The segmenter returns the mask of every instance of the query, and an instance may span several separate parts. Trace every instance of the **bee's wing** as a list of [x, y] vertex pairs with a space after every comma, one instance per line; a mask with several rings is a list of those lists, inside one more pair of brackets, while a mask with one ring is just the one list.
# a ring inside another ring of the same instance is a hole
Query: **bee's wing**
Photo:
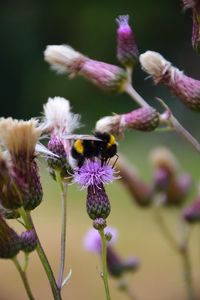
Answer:
[[91, 140], [98, 141], [102, 141], [101, 139], [97, 138], [93, 135], [76, 134], [75, 134], [70, 134], [72, 135], [67, 135], [66, 134], [65, 139], [75, 140], [79, 139], [84, 140]]

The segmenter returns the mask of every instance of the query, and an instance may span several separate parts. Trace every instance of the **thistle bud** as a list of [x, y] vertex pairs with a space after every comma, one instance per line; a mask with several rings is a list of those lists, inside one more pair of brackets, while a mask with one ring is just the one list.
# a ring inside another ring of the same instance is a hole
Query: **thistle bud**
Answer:
[[143, 54], [141, 54], [139, 59], [143, 69], [153, 78], [155, 84], [162, 84], [168, 87], [172, 93], [173, 93], [189, 108], [195, 111], [200, 111], [200, 81], [187, 76], [181, 71], [175, 67], [161, 55], [158, 52], [148, 51]]
[[24, 232], [22, 232], [20, 237], [21, 239], [21, 250], [25, 252], [25, 253], [29, 253], [35, 250], [37, 246], [37, 242], [38, 242], [37, 236], [34, 229], [30, 230], [28, 230]]
[[127, 80], [127, 75], [125, 71], [120, 67], [91, 59], [74, 50], [72, 47], [65, 45], [59, 46], [48, 46], [44, 53], [45, 60], [52, 66], [52, 68], [60, 73], [68, 73], [71, 77], [77, 75], [81, 75], [87, 79], [99, 88], [105, 91], [112, 92], [120, 92], [124, 91]]
[[126, 186], [128, 191], [133, 199], [138, 205], [143, 207], [151, 205], [153, 197], [153, 190], [151, 186], [142, 181], [142, 180], [134, 169], [134, 166], [131, 166], [129, 162], [124, 158], [123, 158], [121, 154], [120, 157], [117, 162], [116, 165], [116, 169], [119, 170], [121, 177], [120, 181]]
[[136, 271], [138, 269], [139, 265], [139, 261], [137, 258], [133, 257], [126, 260], [123, 260], [114, 250], [110, 245], [108, 248], [107, 246], [107, 264], [109, 273], [114, 277], [120, 277], [123, 273]]
[[114, 92], [119, 93], [124, 91], [127, 83], [127, 75], [125, 71], [121, 68], [117, 66], [99, 61], [88, 59], [83, 65], [79, 73], [81, 75], [90, 81], [100, 89], [107, 92], [116, 93]]
[[3, 219], [1, 215], [0, 217], [0, 258], [10, 259], [17, 255], [21, 247], [21, 243], [20, 238], [14, 230], [8, 226], [6, 222]]
[[198, 198], [186, 207], [183, 211], [183, 217], [185, 220], [187, 222], [191, 224], [195, 223], [200, 222], [200, 197], [198, 197]]
[[134, 33], [132, 29], [128, 23], [129, 19], [129, 15], [121, 15], [123, 16], [119, 16], [116, 20], [118, 25], [117, 34], [117, 57], [119, 61], [123, 66], [128, 67], [132, 67], [137, 63], [138, 59], [139, 53], [136, 42], [135, 41]]
[[159, 115], [159, 114], [154, 108], [150, 107], [143, 107], [145, 108], [140, 108], [132, 111], [128, 113], [120, 115], [108, 116], [101, 119], [97, 121], [96, 126], [96, 130], [98, 131], [111, 133], [120, 138], [123, 133], [126, 129], [133, 129], [147, 132], [152, 131], [158, 127], [160, 122]]
[[157, 111], [154, 108], [150, 107], [143, 107], [145, 108], [140, 108], [133, 111], [129, 113], [122, 115], [121, 122], [121, 126], [125, 128], [129, 128], [138, 130], [143, 131], [151, 131], [158, 127], [159, 123], [159, 115]]
[[90, 186], [88, 187], [87, 196], [87, 200], [86, 204], [87, 208], [87, 212], [90, 218], [94, 220], [98, 218], [102, 218], [105, 219], [109, 216], [111, 209], [110, 203], [107, 195], [105, 191], [105, 189], [102, 184], [100, 187]]

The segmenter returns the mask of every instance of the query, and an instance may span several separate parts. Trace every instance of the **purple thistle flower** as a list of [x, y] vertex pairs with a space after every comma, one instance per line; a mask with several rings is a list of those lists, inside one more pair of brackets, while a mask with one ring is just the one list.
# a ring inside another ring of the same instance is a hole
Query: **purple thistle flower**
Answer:
[[[119, 256], [113, 248], [113, 246], [116, 242], [118, 237], [118, 233], [116, 229], [111, 227], [106, 227], [104, 230], [105, 235], [110, 235], [112, 236], [111, 240], [107, 241], [107, 260], [108, 270], [110, 274], [114, 277], [120, 277], [124, 272], [128, 272], [137, 270], [139, 266], [139, 260], [135, 257], [131, 257], [125, 260]], [[97, 230], [93, 229], [90, 229], [87, 233], [84, 239], [84, 246], [87, 251], [99, 254], [101, 254], [101, 239], [99, 234]]]
[[189, 223], [193, 223], [200, 222], [200, 197], [198, 197], [198, 198], [183, 210], [183, 218]]
[[85, 164], [82, 167], [75, 170], [74, 178], [74, 182], [79, 184], [80, 185], [82, 189], [87, 188], [91, 186], [99, 188], [104, 184], [108, 184], [120, 177], [115, 177], [114, 175], [114, 171], [112, 167], [108, 165], [101, 165], [101, 161], [93, 161], [87, 160]]
[[125, 66], [132, 66], [138, 61], [138, 57], [139, 53], [135, 40], [133, 31], [131, 27], [130, 27], [128, 23], [129, 19], [129, 15], [120, 15], [116, 20], [118, 24], [117, 35], [117, 57], [120, 62]]
[[[92, 229], [89, 230], [85, 236], [84, 241], [84, 247], [87, 251], [96, 253], [100, 253], [101, 251], [101, 238], [97, 230], [92, 228]], [[107, 242], [107, 247], [116, 243], [118, 237], [118, 233], [116, 229], [111, 227], [107, 227], [104, 229], [104, 233], [111, 233], [112, 237], [110, 241]]]

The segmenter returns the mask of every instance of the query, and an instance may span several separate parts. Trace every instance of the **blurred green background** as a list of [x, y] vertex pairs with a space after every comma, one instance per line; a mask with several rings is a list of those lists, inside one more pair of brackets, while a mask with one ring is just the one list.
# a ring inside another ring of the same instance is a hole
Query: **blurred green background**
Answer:
[[[96, 2], [92, 1], [26, 1], [2, 0], [0, 4], [0, 29], [1, 45], [0, 50], [1, 116], [10, 116], [27, 119], [34, 116], [40, 116], [43, 105], [49, 97], [62, 96], [70, 100], [74, 112], [82, 114], [82, 122], [85, 126], [80, 131], [91, 132], [97, 119], [112, 112], [119, 113], [127, 112], [137, 107], [127, 95], [120, 94], [116, 96], [105, 94], [100, 91], [81, 78], [70, 80], [65, 76], [56, 75], [43, 60], [43, 52], [47, 44], [68, 44], [92, 58], [116, 64], [116, 25], [115, 18], [120, 14], [130, 14], [130, 22], [134, 29], [139, 48], [141, 53], [147, 50], [154, 50], [159, 52], [181, 69], [196, 78], [200, 77], [199, 67], [200, 59], [191, 47], [191, 30], [192, 16], [188, 11], [184, 14], [179, 0], [113, 1], [114, 0]], [[168, 246], [157, 228], [151, 211], [137, 208], [123, 187], [115, 182], [108, 190], [112, 205], [112, 212], [108, 223], [119, 228], [120, 238], [116, 247], [122, 255], [137, 255], [142, 261], [141, 271], [129, 279], [138, 296], [138, 300], [181, 300], [186, 299], [180, 259]], [[100, 265], [98, 258], [85, 252], [82, 248], [82, 238], [91, 223], [85, 211], [85, 193], [78, 191], [77, 187], [71, 185], [69, 193], [69, 206], [67, 263], [68, 271], [71, 267], [73, 271], [72, 280], [63, 293], [65, 299], [104, 300], [103, 286], [99, 275]], [[199, 156], [191, 147], [174, 133], [145, 133], [129, 132], [119, 146], [121, 151], [135, 164], [146, 181], [150, 179], [152, 172], [148, 159], [148, 154], [150, 150], [160, 144], [168, 146], [175, 152], [183, 169], [191, 173], [195, 180], [199, 181], [199, 172], [198, 168]], [[44, 246], [55, 272], [58, 268], [60, 212], [58, 189], [47, 173], [45, 163], [41, 161], [42, 176], [45, 192], [44, 200], [41, 206], [34, 211], [33, 216]], [[133, 76], [134, 87], [154, 106], [160, 108], [155, 99], [156, 95], [165, 99], [181, 122], [200, 139], [199, 126], [199, 114], [189, 111], [163, 87], [154, 87], [151, 80], [144, 81], [146, 76], [138, 65]], [[12, 264], [6, 261], [0, 261], [0, 300], [25, 300], [26, 296], [19, 278]], [[35, 255], [32, 255], [29, 274], [36, 299], [52, 299], [45, 276]], [[197, 283], [200, 276], [199, 233], [199, 228], [195, 228], [191, 245], [194, 269], [193, 276]], [[175, 210], [171, 212], [167, 211], [165, 216], [168, 220], [174, 234], [179, 227], [175, 221], [179, 211]], [[116, 291], [116, 282], [111, 281], [112, 300], [126, 300], [125, 296]]]

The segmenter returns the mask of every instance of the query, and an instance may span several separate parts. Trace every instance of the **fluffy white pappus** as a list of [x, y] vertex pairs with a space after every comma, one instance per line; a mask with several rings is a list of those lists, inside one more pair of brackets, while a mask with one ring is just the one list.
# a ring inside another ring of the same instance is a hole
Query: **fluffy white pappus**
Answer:
[[70, 102], [66, 99], [62, 97], [55, 97], [53, 98], [49, 98], [47, 102], [43, 107], [44, 111], [44, 130], [57, 133], [63, 135], [65, 135], [71, 133], [76, 129], [80, 127], [80, 115], [76, 114], [74, 114], [69, 110], [71, 110], [70, 106]]
[[0, 121], [0, 141], [9, 151], [12, 155], [26, 155], [27, 158], [31, 157], [34, 153], [35, 151], [35, 147], [38, 140], [42, 133], [42, 126], [40, 126], [38, 120], [34, 119], [32, 119], [28, 121], [18, 120], [10, 118], [1, 118]]
[[102, 118], [96, 122], [95, 130], [97, 131], [104, 132], [113, 133], [117, 133], [119, 130], [120, 125], [121, 117], [120, 115], [115, 115], [113, 116], [107, 116]]
[[75, 66], [84, 56], [80, 53], [74, 50], [71, 46], [65, 45], [48, 45], [44, 52], [44, 57], [45, 61], [49, 63], [54, 70], [61, 74], [64, 73], [70, 73], [72, 68], [74, 64]]
[[162, 77], [163, 74], [171, 67], [171, 63], [165, 59], [162, 55], [156, 52], [152, 51], [146, 51], [146, 52], [142, 54], [139, 56], [139, 60], [141, 64], [143, 69], [150, 75], [154, 77], [155, 79], [158, 78]]

